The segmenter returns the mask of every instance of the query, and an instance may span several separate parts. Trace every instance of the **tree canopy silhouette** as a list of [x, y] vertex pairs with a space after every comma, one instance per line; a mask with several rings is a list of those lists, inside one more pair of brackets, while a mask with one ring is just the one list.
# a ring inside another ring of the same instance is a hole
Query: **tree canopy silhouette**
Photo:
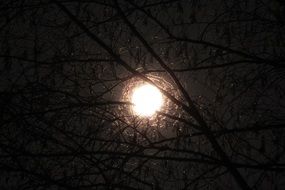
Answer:
[[[39, 1], [22, 0], [8, 0], [0, 3], [0, 104], [0, 172], [0, 186], [7, 189], [202, 189], [280, 189], [284, 186], [285, 150], [285, 103], [284, 99], [285, 91], [285, 4], [278, 0], [216, 0], [212, 1], [200, 0], [46, 0]], [[151, 118], [137, 116], [131, 111], [132, 107], [129, 96], [133, 88], [143, 82], [156, 86], [165, 98], [165, 106]]]

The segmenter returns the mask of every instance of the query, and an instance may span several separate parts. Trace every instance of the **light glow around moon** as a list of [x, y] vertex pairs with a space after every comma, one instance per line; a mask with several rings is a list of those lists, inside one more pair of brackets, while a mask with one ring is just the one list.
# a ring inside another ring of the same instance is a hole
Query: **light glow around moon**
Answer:
[[142, 117], [149, 117], [155, 114], [157, 110], [158, 111], [159, 111], [163, 104], [163, 99], [162, 94], [159, 89], [152, 85], [148, 84], [144, 84], [144, 85], [138, 87], [134, 89], [131, 99], [131, 101], [134, 105], [133, 106], [133, 111], [138, 115]]

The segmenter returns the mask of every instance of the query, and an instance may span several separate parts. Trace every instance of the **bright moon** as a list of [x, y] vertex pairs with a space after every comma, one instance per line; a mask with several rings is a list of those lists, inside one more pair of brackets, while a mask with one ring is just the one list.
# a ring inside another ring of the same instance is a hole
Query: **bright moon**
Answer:
[[154, 113], [160, 109], [163, 103], [163, 98], [161, 93], [159, 89], [152, 85], [148, 84], [144, 84], [144, 85], [138, 87], [134, 89], [132, 96], [131, 101], [134, 105], [133, 107], [133, 111], [138, 115], [144, 117], [149, 117], [153, 115]]

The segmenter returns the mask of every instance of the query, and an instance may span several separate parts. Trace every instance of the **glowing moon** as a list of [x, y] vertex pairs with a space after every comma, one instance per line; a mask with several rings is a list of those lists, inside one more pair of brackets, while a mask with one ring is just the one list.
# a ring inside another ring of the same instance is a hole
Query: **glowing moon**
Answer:
[[149, 117], [155, 114], [155, 112], [160, 110], [160, 109], [163, 104], [163, 99], [162, 94], [159, 89], [152, 85], [148, 84], [144, 84], [144, 85], [138, 87], [134, 89], [131, 99], [131, 101], [134, 105], [133, 106], [133, 111], [138, 115], [144, 117]]

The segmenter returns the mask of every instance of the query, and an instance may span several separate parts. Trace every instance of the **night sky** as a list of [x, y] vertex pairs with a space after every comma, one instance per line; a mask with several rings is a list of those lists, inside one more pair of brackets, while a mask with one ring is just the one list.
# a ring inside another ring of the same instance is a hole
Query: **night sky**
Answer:
[[[285, 3], [281, 0], [76, 0], [2, 0], [0, 4], [0, 189], [23, 189], [27, 190], [62, 189], [126, 190], [130, 189], [153, 190], [283, 190], [285, 184]], [[141, 86], [148, 87], [137, 91]]]

